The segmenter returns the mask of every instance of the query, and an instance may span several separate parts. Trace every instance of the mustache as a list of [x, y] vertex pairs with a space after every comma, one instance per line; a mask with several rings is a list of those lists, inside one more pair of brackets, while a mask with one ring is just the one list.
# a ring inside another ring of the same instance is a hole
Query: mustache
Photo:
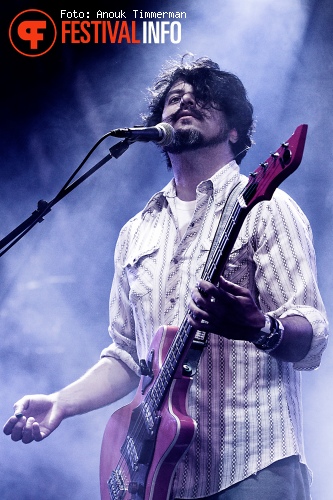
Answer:
[[[184, 110], [180, 109], [174, 113], [170, 115], [163, 120], [166, 122], [174, 122], [178, 120], [181, 116]], [[195, 118], [201, 121], [203, 121], [204, 118], [203, 113], [196, 109], [191, 109], [190, 111], [189, 109], [189, 114]]]

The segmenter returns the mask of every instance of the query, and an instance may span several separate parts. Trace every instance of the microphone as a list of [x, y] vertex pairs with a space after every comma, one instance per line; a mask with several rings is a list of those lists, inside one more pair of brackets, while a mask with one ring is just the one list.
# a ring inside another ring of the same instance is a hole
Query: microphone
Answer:
[[152, 141], [161, 146], [168, 146], [173, 142], [174, 138], [174, 130], [172, 126], [167, 123], [163, 122], [155, 126], [147, 127], [143, 127], [125, 128], [115, 129], [110, 132], [110, 135], [115, 137], [122, 138], [128, 138], [134, 141], [140, 141], [147, 142]]

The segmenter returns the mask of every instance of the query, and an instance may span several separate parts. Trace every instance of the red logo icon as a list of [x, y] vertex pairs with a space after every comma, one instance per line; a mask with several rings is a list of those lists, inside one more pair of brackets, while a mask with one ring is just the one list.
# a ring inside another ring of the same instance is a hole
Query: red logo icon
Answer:
[[16, 16], [11, 23], [9, 30], [9, 36], [12, 46], [21, 54], [30, 57], [35, 57], [40, 56], [46, 53], [51, 49], [55, 42], [57, 33], [56, 26], [53, 20], [49, 15], [42, 11], [33, 9], [23, 11]]

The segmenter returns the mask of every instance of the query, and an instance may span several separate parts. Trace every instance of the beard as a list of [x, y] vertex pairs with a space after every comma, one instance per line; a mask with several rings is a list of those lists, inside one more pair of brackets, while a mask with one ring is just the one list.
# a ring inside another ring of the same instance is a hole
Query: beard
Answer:
[[[228, 136], [228, 128], [221, 124], [221, 125], [217, 131], [215, 136], [209, 139], [205, 139], [204, 135], [197, 130], [191, 128], [183, 130], [176, 130], [174, 134], [174, 138], [171, 144], [164, 146], [163, 150], [165, 153], [180, 154], [186, 151], [192, 151], [203, 148], [216, 145], [227, 140]], [[202, 114], [195, 110], [197, 119], [203, 120]], [[169, 117], [169, 121], [177, 120], [177, 112], [175, 114]]]
[[203, 146], [204, 139], [202, 135], [199, 131], [191, 129], [187, 129], [185, 130], [181, 130], [175, 131], [173, 140], [171, 144], [165, 147], [164, 146], [164, 151], [170, 153], [175, 154], [179, 154], [185, 151], [197, 149]]
[[169, 145], [163, 148], [164, 152], [174, 154], [180, 154], [187, 151], [191, 151], [199, 149], [216, 145], [227, 140], [228, 134], [228, 130], [220, 130], [216, 135], [216, 136], [206, 140], [202, 133], [197, 130], [193, 129], [187, 129], [185, 130], [179, 130], [175, 131], [174, 136], [173, 142]]

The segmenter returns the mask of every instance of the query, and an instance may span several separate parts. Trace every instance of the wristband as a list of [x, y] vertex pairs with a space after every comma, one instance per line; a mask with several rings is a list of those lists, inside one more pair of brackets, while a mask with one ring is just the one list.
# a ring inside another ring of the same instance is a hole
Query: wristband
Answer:
[[261, 330], [262, 336], [253, 344], [258, 348], [266, 352], [270, 352], [277, 348], [280, 344], [283, 338], [284, 328], [281, 321], [265, 313], [265, 325]]

